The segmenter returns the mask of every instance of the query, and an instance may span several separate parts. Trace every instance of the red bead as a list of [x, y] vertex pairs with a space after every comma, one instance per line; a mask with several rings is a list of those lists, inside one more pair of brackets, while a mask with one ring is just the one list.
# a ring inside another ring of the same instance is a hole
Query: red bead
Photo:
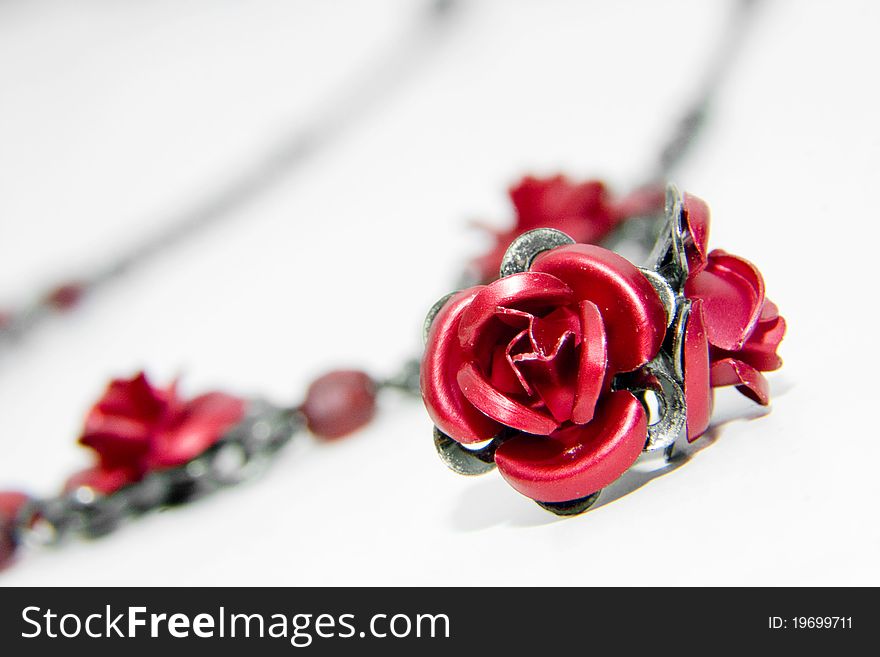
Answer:
[[364, 372], [352, 370], [341, 370], [331, 372], [320, 377], [309, 386], [305, 400], [300, 408], [307, 421], [310, 431], [320, 437], [330, 439], [342, 437], [355, 431], [367, 424], [375, 414], [376, 387], [371, 378]]
[[60, 286], [50, 292], [46, 299], [48, 303], [56, 309], [62, 311], [69, 310], [78, 304], [82, 297], [85, 291], [81, 285], [74, 283], [68, 283]]
[[17, 542], [14, 529], [14, 521], [20, 510], [29, 498], [21, 492], [0, 492], [0, 571], [12, 564], [17, 548]]

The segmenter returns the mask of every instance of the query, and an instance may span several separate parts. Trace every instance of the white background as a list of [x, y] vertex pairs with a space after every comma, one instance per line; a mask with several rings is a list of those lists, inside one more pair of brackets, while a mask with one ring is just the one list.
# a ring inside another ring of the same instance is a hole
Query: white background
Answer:
[[[711, 444], [683, 466], [581, 517], [559, 521], [510, 489], [496, 473], [470, 480], [447, 472], [434, 453], [422, 404], [388, 394], [377, 422], [351, 439], [327, 446], [301, 435], [262, 478], [188, 507], [149, 516], [102, 540], [27, 553], [0, 584], [848, 584], [880, 584], [876, 408], [878, 205], [880, 174], [878, 2], [778, 2], [763, 6], [699, 145], [675, 177], [681, 186], [709, 200], [714, 216], [712, 243], [756, 261], [789, 324], [782, 371], [772, 374], [773, 409], [767, 416], [733, 391], [719, 395], [720, 420]], [[480, 1], [469, 3], [406, 81], [303, 167], [220, 224], [107, 288], [71, 316], [49, 323], [0, 360], [0, 482], [47, 495], [90, 458], [75, 442], [84, 412], [110, 379], [146, 367], [158, 383], [183, 373], [186, 391], [223, 388], [294, 404], [311, 378], [333, 366], [362, 366], [382, 376], [417, 349], [424, 311], [450, 287], [462, 263], [486, 245], [468, 220], [500, 222], [511, 216], [505, 188], [525, 172], [604, 177], [620, 191], [638, 181], [691, 93], [730, 13], [729, 2]], [[262, 156], [271, 145], [328, 108], [376, 56], [411, 30], [419, 4], [405, 0], [308, 2], [7, 0], [0, 4], [0, 301], [12, 305], [154, 232]]]

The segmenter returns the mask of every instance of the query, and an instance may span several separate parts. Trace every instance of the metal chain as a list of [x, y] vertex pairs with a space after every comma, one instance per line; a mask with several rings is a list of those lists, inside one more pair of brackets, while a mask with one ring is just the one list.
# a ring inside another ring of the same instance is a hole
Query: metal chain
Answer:
[[[169, 227], [105, 264], [95, 272], [59, 287], [16, 312], [0, 314], [0, 344], [22, 336], [42, 320], [74, 304], [80, 296], [89, 295], [155, 256], [229, 217], [340, 136], [380, 100], [390, 94], [429, 51], [441, 26], [446, 25], [456, 0], [433, 0], [401, 43], [367, 66], [311, 123], [278, 141], [266, 154], [237, 177], [170, 223]], [[181, 466], [151, 472], [146, 477], [105, 496], [84, 485], [50, 498], [30, 498], [17, 515], [12, 530], [17, 544], [57, 545], [74, 533], [87, 538], [108, 534], [129, 519], [156, 509], [179, 505], [255, 475], [307, 422], [298, 408], [280, 408], [262, 400], [250, 400], [246, 416], [203, 453]], [[410, 391], [418, 388], [418, 360], [408, 363], [397, 376], [378, 383], [380, 387], [395, 388]]]
[[[725, 27], [691, 103], [687, 105], [670, 135], [649, 167], [649, 172], [634, 189], [664, 188], [671, 180], [674, 172], [692, 150], [711, 113], [715, 100], [741, 49], [748, 28], [753, 19], [758, 0], [735, 0], [731, 16], [725, 23]], [[633, 261], [649, 262], [645, 259], [665, 228], [665, 214], [659, 210], [655, 215], [634, 217], [621, 223], [601, 244], [607, 248], [618, 251]]]
[[55, 497], [40, 499], [34, 498], [25, 504], [17, 516], [13, 530], [18, 542], [29, 545], [58, 545], [73, 534], [91, 539], [110, 533], [125, 521], [156, 509], [184, 504], [221, 488], [236, 484], [257, 474], [268, 464], [274, 454], [291, 440], [294, 434], [304, 428], [305, 420], [297, 409], [280, 408], [260, 400], [251, 401], [245, 417], [206, 451], [181, 466], [151, 472], [142, 479], [107, 495], [100, 495], [87, 486], [81, 486]]
[[[247, 416], [204, 453], [181, 466], [150, 473], [145, 478], [108, 495], [99, 495], [85, 486], [52, 498], [31, 499], [19, 514], [14, 527], [18, 539], [24, 543], [57, 544], [72, 533], [92, 538], [111, 532], [126, 520], [157, 508], [181, 504], [251, 476], [306, 425], [300, 410], [274, 406], [262, 400], [250, 401]], [[424, 47], [427, 38], [455, 4], [452, 0], [434, 0], [410, 39], [374, 70], [375, 75], [353, 88], [314, 123], [282, 140], [266, 156], [224, 189], [180, 217], [169, 229], [136, 247], [77, 284], [81, 291], [90, 293], [161, 252], [225, 218], [308, 159], [310, 155], [336, 137], [381, 96], [387, 94]], [[735, 14], [718, 48], [694, 102], [688, 107], [670, 139], [661, 150], [648, 184], [664, 182], [688, 153], [706, 119], [713, 100], [739, 49], [747, 23], [757, 0], [738, 0]], [[51, 297], [42, 297], [28, 308], [0, 322], [0, 339], [19, 335], [59, 306]], [[395, 375], [377, 382], [377, 387], [418, 395], [420, 358], [410, 358]], [[628, 222], [617, 236], [653, 244], [656, 235], [631, 233], [645, 222]]]
[[682, 162], [691, 150], [696, 138], [704, 126], [718, 92], [726, 79], [739, 52], [759, 0], [736, 0], [731, 17], [725, 23], [726, 27], [704, 73], [693, 102], [686, 108], [675, 127], [672, 133], [659, 152], [651, 174], [647, 178], [647, 184], [665, 184], [669, 179], [671, 174]]
[[91, 273], [76, 277], [44, 294], [40, 295], [20, 309], [0, 313], [0, 345], [26, 333], [43, 320], [75, 304], [78, 299], [94, 292], [144, 264], [158, 254], [170, 249], [228, 218], [302, 166], [319, 151], [338, 139], [359, 119], [363, 119], [381, 100], [391, 94], [432, 50], [442, 28], [449, 23], [457, 0], [430, 0], [426, 9], [419, 13], [416, 23], [394, 47], [382, 53], [354, 75], [313, 117], [311, 121], [276, 140], [264, 155], [212, 193], [166, 224], [168, 227], [108, 261]]

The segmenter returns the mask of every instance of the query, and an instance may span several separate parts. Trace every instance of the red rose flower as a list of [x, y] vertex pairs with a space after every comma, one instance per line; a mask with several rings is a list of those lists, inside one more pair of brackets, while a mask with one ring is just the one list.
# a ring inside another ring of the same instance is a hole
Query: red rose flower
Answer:
[[665, 334], [666, 314], [660, 298], [644, 275], [625, 258], [598, 246], [577, 244], [546, 251], [535, 259], [529, 270], [457, 293], [441, 308], [430, 328], [422, 370], [422, 390], [427, 409], [439, 430], [461, 444], [485, 441], [504, 431], [514, 434], [495, 451], [495, 464], [508, 482], [522, 494], [542, 502], [564, 502], [589, 496], [619, 477], [641, 453], [647, 438], [647, 414], [639, 401], [628, 390], [611, 391], [613, 376], [639, 368], [657, 355]]
[[783, 364], [776, 351], [785, 333], [786, 325], [775, 304], [765, 297], [763, 279], [757, 268], [745, 259], [719, 250], [709, 253], [705, 269], [689, 277], [685, 289], [688, 297], [701, 300], [702, 316], [709, 349], [710, 379], [712, 387], [736, 385], [739, 391], [762, 405], [769, 404], [769, 391], [767, 382], [761, 372], [777, 370]]
[[88, 485], [103, 493], [110, 493], [129, 483], [139, 480], [149, 471], [181, 465], [201, 454], [244, 416], [245, 404], [242, 399], [218, 392], [205, 394], [186, 402], [178, 398], [174, 383], [166, 389], [153, 388], [144, 374], [140, 373], [130, 380], [113, 380], [102, 398], [89, 412], [79, 442], [95, 451], [98, 456], [98, 465], [75, 475], [67, 483], [67, 489]]
[[500, 264], [509, 245], [521, 234], [537, 228], [552, 228], [564, 232], [580, 243], [597, 243], [604, 239], [619, 223], [629, 217], [646, 215], [663, 207], [663, 190], [659, 188], [641, 189], [619, 200], [613, 198], [603, 183], [595, 180], [576, 183], [561, 175], [548, 178], [526, 177], [508, 191], [515, 210], [515, 225], [508, 230], [500, 231], [491, 230], [496, 242], [490, 252], [474, 260], [472, 265], [481, 281], [488, 282], [498, 277]]
[[776, 370], [783, 364], [776, 352], [785, 332], [786, 325], [775, 304], [765, 297], [763, 277], [757, 268], [745, 259], [717, 249], [707, 254], [709, 215], [706, 205], [699, 199], [685, 194], [683, 208], [686, 229], [691, 238], [687, 253], [689, 274], [684, 289], [686, 297], [692, 300], [686, 343], [685, 364], [685, 391], [688, 398], [688, 439], [693, 441], [708, 429], [711, 406], [711, 387], [735, 385], [740, 392], [762, 405], [769, 404], [769, 386], [761, 372]]

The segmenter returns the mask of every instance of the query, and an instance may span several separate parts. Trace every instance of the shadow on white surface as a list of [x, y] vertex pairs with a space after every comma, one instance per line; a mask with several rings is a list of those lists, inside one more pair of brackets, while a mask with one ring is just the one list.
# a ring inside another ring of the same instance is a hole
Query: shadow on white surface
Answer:
[[453, 530], [461, 532], [474, 532], [501, 525], [516, 527], [532, 527], [546, 525], [564, 520], [542, 509], [517, 493], [494, 471], [464, 489], [455, 504], [450, 515], [450, 523]]
[[[466, 488], [458, 499], [451, 515], [451, 527], [458, 532], [470, 532], [488, 529], [500, 525], [516, 527], [532, 527], [552, 524], [567, 519], [552, 514], [533, 504], [517, 504], [510, 499], [519, 497], [497, 473], [490, 473], [487, 477]], [[725, 396], [715, 415], [717, 421], [713, 422], [706, 434], [694, 443], [680, 447], [671, 460], [660, 460], [639, 462], [616, 481], [604, 489], [598, 501], [585, 515], [636, 491], [656, 479], [674, 471], [690, 461], [701, 451], [717, 442], [722, 437], [724, 426], [735, 421], [750, 421], [764, 417], [771, 412], [772, 407], [762, 407], [744, 399], [745, 404]], [[794, 387], [793, 381], [783, 379], [774, 382], [773, 397], [781, 397]]]

